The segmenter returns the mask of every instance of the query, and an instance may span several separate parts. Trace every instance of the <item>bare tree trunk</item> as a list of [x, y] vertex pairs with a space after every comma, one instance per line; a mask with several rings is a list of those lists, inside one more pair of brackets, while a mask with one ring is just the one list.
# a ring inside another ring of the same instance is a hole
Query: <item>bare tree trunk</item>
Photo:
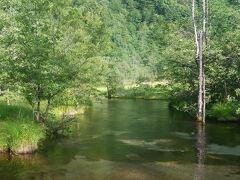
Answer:
[[111, 89], [108, 85], [107, 88], [107, 97], [108, 99], [112, 99], [112, 94]]
[[205, 73], [205, 64], [203, 59], [203, 119], [202, 120], [203, 124], [205, 124], [206, 114], [206, 88]]
[[208, 14], [208, 0], [202, 0], [202, 22], [200, 27], [198, 31], [195, 14], [196, 9], [195, 4], [195, 0], [192, 0], [192, 16], [194, 31], [195, 37], [196, 57], [196, 61], [198, 62], [199, 74], [198, 76], [199, 84], [198, 103], [197, 120], [205, 124], [205, 120], [206, 102], [206, 87], [205, 82], [206, 84], [205, 77], [205, 66], [204, 55], [207, 45], [207, 34]]
[[200, 31], [199, 36], [199, 57], [198, 61], [199, 65], [198, 63], [199, 69], [199, 88], [198, 101], [198, 105], [197, 120], [201, 122], [203, 122], [203, 105], [204, 107], [203, 94], [204, 90], [203, 89], [203, 71], [204, 73], [203, 68], [204, 70], [203, 63], [203, 46], [202, 48], [203, 42], [203, 33], [204, 32]]
[[40, 119], [40, 102], [39, 99], [37, 103], [36, 115], [36, 119], [39, 123]]
[[198, 60], [199, 56], [199, 44], [198, 37], [197, 28], [195, 16], [195, 0], [192, 0], [192, 18], [194, 30], [195, 36], [195, 41], [196, 55], [196, 60]]
[[37, 88], [37, 101], [36, 116], [36, 121], [40, 122], [40, 110], [41, 106], [40, 108], [41, 104], [40, 91], [40, 85], [38, 85]]
[[45, 116], [44, 117], [44, 121], [47, 121], [50, 107], [51, 103], [51, 98], [48, 98], [47, 103], [46, 109], [44, 114]]
[[203, 65], [202, 80], [203, 80], [203, 117], [202, 121], [205, 125], [206, 108], [206, 85], [205, 68], [205, 57], [204, 55], [207, 48], [207, 32], [208, 16], [208, 0], [203, 0], [203, 36], [202, 40], [203, 40], [202, 44], [203, 48], [202, 53], [203, 51], [203, 57], [202, 61]]
[[206, 27], [207, 23], [206, 14], [207, 10], [206, 12], [206, 0], [203, 0], [202, 5], [202, 16], [203, 20], [202, 18], [203, 22], [203, 25], [202, 23], [203, 29], [203, 44], [205, 44], [206, 40]]
[[225, 98], [224, 96], [226, 102], [228, 95], [227, 84], [225, 80], [224, 82], [224, 90]]
[[202, 7], [203, 11], [203, 16], [202, 14], [203, 18], [203, 26], [204, 38], [204, 42], [205, 48], [207, 48], [208, 40], [208, 25], [209, 21], [208, 23], [209, 19], [208, 20], [209, 12], [209, 7], [208, 3], [209, 4], [208, 0], [203, 0], [203, 9]]

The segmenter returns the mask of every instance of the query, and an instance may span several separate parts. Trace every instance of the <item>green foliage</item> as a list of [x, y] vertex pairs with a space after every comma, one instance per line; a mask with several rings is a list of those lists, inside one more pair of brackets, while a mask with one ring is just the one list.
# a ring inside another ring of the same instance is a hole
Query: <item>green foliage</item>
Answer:
[[[239, 88], [240, 80], [240, 75], [239, 71], [240, 67], [239, 38], [239, 34], [240, 27], [238, 22], [240, 17], [239, 4], [230, 2], [227, 0], [214, 0], [209, 2], [210, 9], [209, 18], [208, 44], [209, 46], [204, 56], [206, 67], [206, 74], [207, 108], [212, 106], [210, 105], [217, 102], [225, 102], [228, 96], [234, 97], [239, 103], [239, 97], [236, 96], [235, 90]], [[178, 22], [181, 22], [181, 18], [176, 18], [176, 21], [172, 25], [167, 18], [168, 30], [165, 36], [168, 37], [167, 43], [160, 52], [161, 55], [158, 62], [157, 67], [159, 78], [167, 79], [172, 87], [171, 104], [178, 109], [195, 114], [197, 103], [198, 76], [197, 63], [195, 62], [194, 47], [194, 33], [191, 23], [191, 12], [186, 11], [185, 21], [179, 26]], [[183, 9], [187, 5], [179, 3], [175, 4], [173, 9], [180, 7]], [[234, 117], [236, 118], [236, 113], [234, 113]], [[172, 4], [170, 0], [168, 4]]]
[[188, 84], [176, 83], [171, 87], [170, 94], [170, 102], [169, 106], [174, 108], [180, 111], [186, 112], [194, 116], [196, 112], [197, 106], [197, 92], [195, 88], [196, 87], [192, 87]]
[[133, 87], [128, 87], [121, 88], [117, 90], [114, 97], [122, 98], [145, 99], [150, 99], [148, 100], [155, 99], [167, 99], [169, 96], [169, 92], [170, 90], [168, 86], [167, 85], [163, 85], [151, 86], [147, 84], [140, 84], [140, 85]]
[[76, 121], [77, 120], [72, 117], [64, 116], [66, 117], [58, 118], [57, 118], [51, 121], [49, 121], [44, 125], [46, 125], [47, 133], [48, 137], [53, 138], [57, 137], [58, 136], [67, 136], [71, 135], [75, 127], [74, 126]]
[[110, 48], [109, 43], [110, 41], [104, 20], [105, 7], [96, 1], [50, 1], [44, 0], [38, 1], [22, 0], [17, 2], [13, 1], [4, 1], [1, 9], [4, 15], [11, 17], [6, 19], [6, 24], [2, 30], [2, 41], [8, 54], [6, 69], [11, 81], [10, 85], [15, 85], [14, 87], [20, 90], [35, 110], [38, 112], [41, 101], [46, 100], [50, 102], [48, 105], [56, 98], [69, 89], [76, 92], [71, 94], [76, 96], [75, 98], [82, 98], [83, 94], [77, 96], [82, 91], [92, 91], [83, 95], [88, 97], [94, 90], [93, 86], [95, 86], [103, 80], [102, 75], [104, 71], [105, 63], [105, 56]]
[[236, 95], [237, 98], [233, 97], [229, 96], [227, 98], [225, 102], [218, 102], [212, 105], [212, 111], [210, 111], [210, 116], [211, 116], [219, 120], [240, 120], [240, 103], [238, 99], [236, 99], [239, 98], [239, 89], [236, 89]]
[[[150, 98], [165, 97], [171, 95], [170, 99], [176, 108], [193, 113], [196, 109], [198, 82], [198, 67], [195, 61], [194, 34], [192, 23], [190, 2], [185, 0], [150, 0], [146, 1], [140, 0], [90, 0], [9, 0], [1, 0], [0, 5], [0, 95], [7, 100], [18, 101], [11, 96], [11, 92], [21, 95], [29, 102], [35, 112], [40, 113], [42, 118], [49, 118], [48, 113], [52, 113], [49, 117], [54, 118], [53, 108], [60, 107], [77, 107], [91, 104], [91, 99], [100, 96], [97, 87], [107, 86], [109, 96], [116, 96]], [[240, 18], [240, 5], [236, 1], [224, 0], [211, 0], [210, 2], [208, 41], [209, 47], [204, 56], [206, 67], [206, 81], [208, 106], [217, 102], [226, 102], [228, 95], [239, 101], [239, 96], [234, 92], [239, 88], [240, 80], [240, 28], [239, 24]], [[168, 80], [168, 87], [149, 87], [143, 85], [127, 89], [122, 88], [128, 84], [143, 84], [147, 82], [161, 81]], [[6, 110], [2, 109], [2, 114], [7, 118]], [[197, 13], [197, 18], [202, 14]]]

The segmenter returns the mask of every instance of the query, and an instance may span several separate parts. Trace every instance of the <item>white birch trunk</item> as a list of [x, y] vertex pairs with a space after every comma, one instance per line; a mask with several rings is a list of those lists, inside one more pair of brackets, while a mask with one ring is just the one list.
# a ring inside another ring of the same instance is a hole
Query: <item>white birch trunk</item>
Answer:
[[203, 94], [204, 90], [203, 89], [203, 69], [204, 71], [203, 62], [203, 46], [202, 48], [203, 42], [203, 33], [201, 30], [199, 33], [199, 57], [198, 61], [199, 65], [198, 63], [199, 71], [199, 86], [198, 103], [198, 107], [197, 120], [201, 122], [203, 122], [203, 105], [204, 107]]
[[196, 9], [195, 4], [195, 0], [192, 0], [192, 17], [194, 30], [195, 38], [196, 58], [196, 59], [198, 63], [198, 69], [199, 73], [198, 74], [199, 86], [198, 101], [197, 120], [205, 124], [205, 120], [206, 102], [205, 77], [205, 67], [204, 54], [207, 47], [207, 33], [208, 13], [208, 0], [202, 0], [202, 22], [200, 27], [198, 31], [195, 14]]
[[196, 55], [196, 60], [198, 60], [199, 54], [199, 46], [198, 35], [196, 22], [195, 15], [195, 0], [192, 0], [192, 18], [194, 30], [195, 37], [195, 41]]

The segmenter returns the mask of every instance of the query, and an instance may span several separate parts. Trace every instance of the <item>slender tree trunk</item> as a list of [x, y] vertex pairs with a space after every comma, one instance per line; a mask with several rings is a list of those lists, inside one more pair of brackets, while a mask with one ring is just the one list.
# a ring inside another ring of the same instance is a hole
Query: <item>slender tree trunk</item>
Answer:
[[205, 67], [204, 58], [203, 60], [203, 119], [202, 120], [203, 124], [205, 124], [206, 114], [206, 87], [205, 72]]
[[111, 88], [107, 86], [107, 95], [108, 99], [112, 99], [112, 95]]
[[40, 102], [39, 99], [37, 103], [36, 115], [36, 119], [39, 123], [40, 119]]
[[205, 32], [205, 42], [207, 48], [208, 42], [208, 37], [209, 39], [208, 34], [208, 30], [209, 16], [209, 4], [208, 0], [204, 0], [206, 1], [205, 4], [205, 17], [206, 21]]
[[224, 96], [225, 100], [226, 102], [227, 100], [228, 94], [227, 85], [226, 81], [224, 81], [224, 90], [225, 98]]
[[203, 61], [203, 46], [202, 48], [203, 42], [203, 33], [204, 32], [200, 31], [199, 36], [199, 57], [198, 61], [199, 65], [198, 63], [199, 69], [199, 86], [198, 103], [198, 107], [197, 120], [201, 122], [205, 121], [204, 120], [203, 117], [204, 111], [203, 113], [204, 99], [203, 101], [204, 94], [203, 96], [204, 92], [204, 88], [203, 90], [204, 85], [203, 80], [204, 82], [203, 78], [204, 80], [203, 74], [204, 70]]
[[196, 60], [198, 60], [199, 56], [199, 44], [198, 35], [196, 22], [195, 15], [195, 0], [192, 0], [192, 18], [194, 30], [195, 37], [195, 41], [196, 55]]
[[200, 27], [198, 31], [198, 29], [195, 16], [196, 7], [195, 6], [195, 0], [192, 0], [192, 17], [194, 30], [195, 38], [196, 58], [199, 70], [198, 78], [199, 82], [198, 104], [197, 119], [197, 120], [205, 124], [205, 120], [206, 102], [206, 92], [205, 69], [205, 65], [204, 56], [207, 45], [207, 34], [208, 14], [208, 0], [202, 0], [202, 22]]
[[39, 123], [40, 121], [40, 114], [41, 102], [40, 93], [41, 89], [40, 91], [40, 85], [38, 85], [37, 88], [37, 102], [36, 115], [36, 119]]
[[45, 113], [44, 121], [47, 121], [50, 107], [51, 103], [51, 98], [48, 98], [47, 103], [46, 109], [44, 115]]
[[201, 0], [203, 1], [202, 4], [202, 19], [203, 23], [202, 21], [203, 31], [203, 41], [204, 45], [206, 41], [206, 31], [207, 21], [206, 14], [207, 16], [206, 11], [207, 13], [206, 8], [206, 0]]
[[203, 29], [202, 48], [203, 56], [202, 54], [203, 58], [202, 61], [203, 67], [202, 76], [203, 80], [202, 78], [203, 84], [203, 117], [202, 121], [205, 125], [206, 108], [206, 85], [205, 68], [205, 57], [204, 55], [207, 48], [207, 33], [208, 17], [208, 0], [203, 0]]

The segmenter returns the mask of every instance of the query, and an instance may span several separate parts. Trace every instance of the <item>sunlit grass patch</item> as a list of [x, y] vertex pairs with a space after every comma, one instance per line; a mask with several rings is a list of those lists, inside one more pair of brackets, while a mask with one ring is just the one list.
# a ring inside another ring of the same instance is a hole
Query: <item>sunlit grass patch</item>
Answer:
[[115, 96], [115, 97], [122, 98], [127, 98], [132, 99], [130, 98], [137, 99], [147, 99], [151, 100], [156, 99], [167, 99], [169, 96], [169, 91], [168, 87], [163, 85], [159, 85], [154, 87], [144, 84], [142, 84], [142, 85], [134, 87], [128, 88], [119, 89]]
[[45, 131], [41, 125], [33, 120], [33, 116], [31, 108], [26, 105], [8, 105], [4, 103], [0, 103], [0, 152], [12, 152], [18, 154], [32, 153], [38, 149], [38, 145], [40, 141], [44, 138], [45, 134]]
[[44, 138], [45, 134], [44, 130], [40, 124], [28, 120], [14, 121], [9, 120], [7, 121], [1, 122], [0, 135], [1, 136], [0, 141], [0, 151], [2, 152], [6, 152], [8, 151], [19, 154], [31, 153], [37, 150], [39, 142]]
[[54, 108], [53, 108], [51, 112], [53, 114], [57, 117], [55, 118], [62, 118], [64, 116], [75, 116], [80, 114], [84, 114], [86, 107], [82, 106], [81, 107], [69, 106], [59, 106]]

